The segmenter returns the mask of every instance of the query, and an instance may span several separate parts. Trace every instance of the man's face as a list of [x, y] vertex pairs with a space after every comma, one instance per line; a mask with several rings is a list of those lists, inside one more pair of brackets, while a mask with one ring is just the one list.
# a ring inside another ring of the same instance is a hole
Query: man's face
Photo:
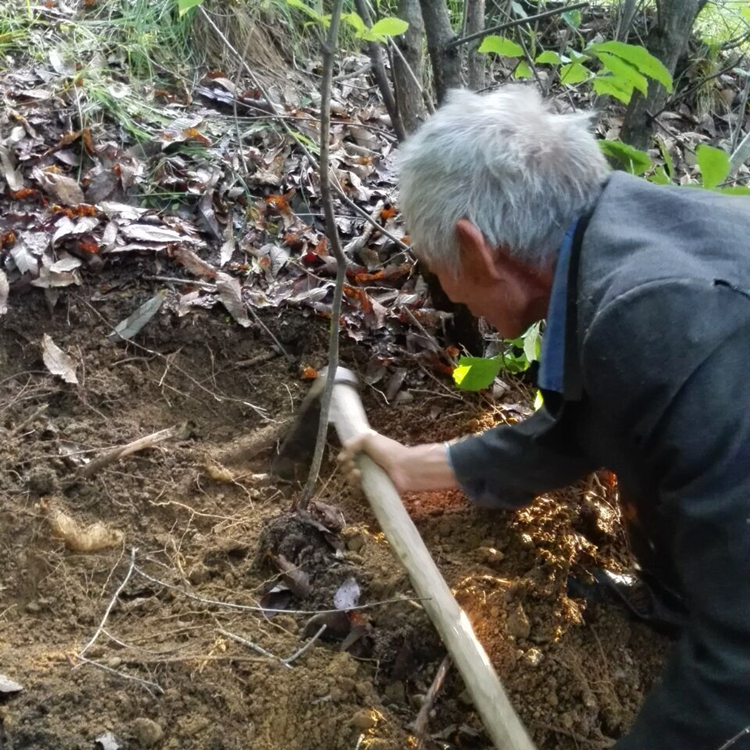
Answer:
[[503, 338], [513, 339], [522, 335], [534, 321], [527, 322], [527, 306], [525, 297], [521, 294], [517, 284], [505, 274], [499, 273], [491, 277], [486, 275], [478, 277], [471, 273], [463, 273], [461, 268], [456, 275], [452, 270], [434, 268], [434, 272], [437, 276], [445, 293], [455, 303], [465, 304], [476, 318], [482, 317], [495, 328]]

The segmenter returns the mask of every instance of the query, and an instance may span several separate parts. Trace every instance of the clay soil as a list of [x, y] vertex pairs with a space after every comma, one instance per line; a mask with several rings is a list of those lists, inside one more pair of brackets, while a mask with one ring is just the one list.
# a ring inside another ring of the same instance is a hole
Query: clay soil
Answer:
[[[0, 704], [0, 746], [9, 750], [78, 750], [114, 747], [183, 750], [401, 750], [418, 744], [409, 730], [445, 651], [416, 601], [377, 602], [414, 597], [407, 578], [393, 558], [365, 502], [326, 464], [317, 506], [308, 520], [288, 515], [297, 489], [267, 477], [275, 429], [294, 412], [309, 386], [300, 377], [301, 367], [324, 364], [325, 326], [292, 310], [263, 319], [294, 356], [273, 358], [265, 331], [239, 329], [216, 312], [178, 318], [166, 309], [150, 322], [133, 344], [113, 343], [106, 334], [155, 290], [111, 277], [63, 296], [51, 312], [37, 291], [15, 299], [0, 331], [0, 672], [23, 686], [23, 691]], [[565, 596], [566, 575], [600, 565], [627, 568], [627, 553], [617, 517], [615, 493], [604, 477], [592, 477], [579, 487], [542, 498], [520, 513], [478, 511], [457, 491], [404, 498], [435, 559], [466, 610], [539, 749], [607, 748], [627, 729], [660, 667], [668, 642], [611, 608], [589, 607]], [[372, 388], [363, 394], [374, 426], [406, 442], [431, 441], [479, 430], [512, 413], [474, 398], [459, 398], [448, 383], [389, 406]], [[489, 748], [460, 678], [451, 669], [428, 722], [432, 748]], [[52, 532], [49, 509], [64, 512], [82, 526], [99, 522], [123, 537], [117, 546], [90, 553], [72, 550]], [[72, 485], [67, 482], [87, 459], [155, 431], [188, 422], [180, 437], [127, 457]], [[334, 594], [353, 577], [368, 608], [339, 619], [221, 607], [216, 601], [257, 608], [259, 601], [296, 612], [332, 609]], [[78, 362], [78, 387], [50, 375], [43, 366], [40, 343], [45, 332]], [[231, 633], [282, 659], [295, 653], [324, 622], [330, 627], [310, 649], [287, 666], [230, 637]], [[293, 568], [283, 581], [303, 588], [262, 597], [280, 578], [272, 561], [283, 557]], [[128, 572], [134, 547], [136, 568], [100, 629], [107, 608]], [[352, 367], [362, 367], [366, 353], [349, 348], [344, 356]], [[76, 656], [98, 630], [98, 636], [83, 662]]]

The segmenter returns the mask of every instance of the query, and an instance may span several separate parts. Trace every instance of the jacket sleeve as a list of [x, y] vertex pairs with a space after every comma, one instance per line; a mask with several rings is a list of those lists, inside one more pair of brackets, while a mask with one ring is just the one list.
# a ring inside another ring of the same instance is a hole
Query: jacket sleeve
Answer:
[[519, 424], [498, 426], [480, 435], [468, 437], [450, 446], [450, 460], [459, 484], [474, 503], [482, 507], [515, 508], [531, 502], [536, 495], [571, 484], [597, 468], [580, 451], [568, 431], [569, 419], [554, 418], [546, 406], [542, 406], [534, 415]]
[[[664, 288], [638, 290], [613, 304], [592, 327], [584, 350], [592, 354], [583, 371], [593, 373], [589, 387], [596, 398], [617, 394], [611, 405], [614, 424], [625, 427], [639, 459], [651, 471], [659, 490], [658, 523], [672, 541], [671, 552], [690, 611], [688, 623], [668, 660], [660, 683], [647, 698], [630, 733], [614, 746], [618, 750], [718, 750], [750, 724], [750, 298], [725, 286], [693, 282], [671, 284]], [[750, 749], [750, 734], [732, 743], [732, 750]]]

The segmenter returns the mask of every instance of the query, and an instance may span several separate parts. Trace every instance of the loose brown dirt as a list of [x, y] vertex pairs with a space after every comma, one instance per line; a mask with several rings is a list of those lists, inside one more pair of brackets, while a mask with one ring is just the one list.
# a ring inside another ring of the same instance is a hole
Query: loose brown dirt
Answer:
[[[445, 651], [418, 604], [406, 601], [368, 607], [349, 617], [283, 613], [274, 616], [205, 601], [257, 606], [267, 588], [282, 581], [272, 559], [284, 558], [292, 569], [283, 580], [301, 596], [282, 592], [264, 601], [292, 610], [332, 609], [334, 593], [351, 577], [358, 582], [365, 605], [413, 595], [406, 576], [391, 556], [367, 506], [327, 464], [313, 517], [301, 521], [288, 514], [296, 489], [268, 478], [269, 452], [277, 425], [292, 415], [307, 388], [300, 368], [323, 365], [325, 329], [297, 312], [264, 319], [294, 356], [270, 358], [265, 332], [239, 329], [215, 313], [179, 318], [164, 310], [131, 345], [108, 341], [110, 328], [154, 292], [114, 278], [63, 297], [52, 312], [36, 292], [16, 299], [0, 330], [0, 672], [22, 684], [25, 690], [0, 705], [0, 747], [16, 750], [77, 750], [102, 747], [95, 739], [111, 731], [122, 747], [217, 750], [399, 750], [417, 745], [409, 730]], [[600, 563], [621, 568], [629, 564], [611, 490], [605, 478], [594, 477], [578, 488], [543, 498], [519, 513], [477, 511], [459, 492], [425, 494], [404, 499], [435, 559], [466, 610], [540, 750], [607, 747], [626, 730], [659, 670], [667, 642], [613, 609], [589, 608], [564, 596], [566, 575]], [[443, 439], [488, 426], [511, 412], [485, 407], [480, 400], [459, 400], [435, 384], [434, 393], [415, 393], [413, 402], [390, 407], [372, 390], [364, 394], [375, 427], [408, 442]], [[459, 677], [451, 670], [428, 724], [435, 748], [489, 748]], [[90, 553], [72, 552], [52, 532], [44, 504], [65, 512], [82, 526], [99, 522], [123, 536], [118, 547]], [[115, 462], [93, 477], [65, 487], [83, 459], [187, 420], [185, 436]], [[51, 376], [43, 367], [40, 344], [45, 332], [78, 362], [78, 387]], [[231, 638], [230, 632], [282, 658], [295, 653], [322, 624], [328, 625], [323, 637], [288, 667]], [[76, 656], [98, 630], [112, 596], [128, 572], [134, 547], [137, 569], [117, 599], [84, 664]]]

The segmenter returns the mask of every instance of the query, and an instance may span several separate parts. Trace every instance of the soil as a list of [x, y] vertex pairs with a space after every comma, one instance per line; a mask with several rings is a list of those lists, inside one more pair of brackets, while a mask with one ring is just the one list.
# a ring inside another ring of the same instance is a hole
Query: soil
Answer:
[[[289, 514], [298, 489], [268, 477], [271, 451], [280, 426], [295, 412], [308, 387], [301, 370], [324, 365], [326, 328], [300, 312], [266, 315], [264, 322], [292, 353], [292, 359], [274, 356], [263, 329], [242, 330], [214, 311], [180, 318], [164, 309], [131, 344], [109, 341], [110, 328], [153, 293], [153, 289], [106, 275], [64, 297], [52, 311], [37, 292], [15, 299], [0, 331], [0, 549], [0, 671], [25, 689], [0, 703], [0, 746], [9, 750], [77, 750], [109, 747], [220, 750], [399, 750], [417, 745], [409, 730], [445, 652], [361, 497], [347, 486], [329, 462], [309, 517]], [[564, 595], [567, 575], [602, 565], [624, 570], [629, 563], [616, 508], [616, 490], [599, 475], [572, 489], [541, 498], [520, 513], [478, 511], [458, 491], [407, 496], [405, 502], [434, 557], [473, 623], [539, 750], [609, 747], [626, 730], [660, 669], [668, 642], [613, 608], [589, 607]], [[495, 407], [478, 398], [459, 398], [447, 385], [388, 406], [372, 388], [363, 394], [373, 426], [407, 442], [442, 440], [513, 417], [515, 390]], [[428, 748], [485, 748], [490, 747], [456, 670], [451, 669], [430, 715]], [[93, 476], [70, 484], [83, 459], [184, 421], [188, 427], [177, 438], [117, 460]], [[103, 523], [118, 546], [88, 553], [72, 550], [52, 532], [50, 508], [66, 514], [80, 526]], [[78, 386], [65, 383], [44, 369], [40, 344], [45, 332], [78, 362]], [[365, 610], [312, 616], [311, 611], [334, 609], [334, 596], [351, 587], [355, 579]], [[290, 664], [280, 662], [308, 642], [326, 624], [324, 634]], [[355, 369], [361, 352], [349, 348], [344, 356]], [[135, 568], [119, 596], [113, 597], [131, 568], [133, 547]], [[258, 604], [290, 612], [257, 612]], [[250, 609], [221, 607], [227, 601]]]

